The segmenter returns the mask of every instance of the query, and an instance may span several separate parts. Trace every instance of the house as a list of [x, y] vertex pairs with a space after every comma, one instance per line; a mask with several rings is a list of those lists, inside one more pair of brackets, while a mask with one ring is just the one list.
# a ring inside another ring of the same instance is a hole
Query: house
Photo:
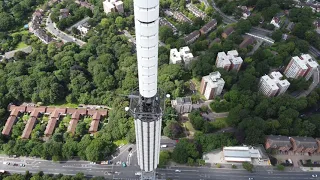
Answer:
[[273, 17], [273, 18], [270, 23], [271, 24], [275, 26], [276, 28], [280, 28], [280, 17]]
[[246, 6], [238, 6], [239, 10], [240, 8], [242, 12], [242, 19], [247, 19], [251, 14], [251, 10]]
[[314, 138], [310, 137], [302, 137], [294, 136], [296, 137], [291, 137], [289, 138], [292, 144], [294, 154], [295, 153], [299, 153], [304, 154], [306, 153], [311, 154], [315, 152], [319, 147], [317, 142]]
[[194, 42], [196, 39], [200, 37], [200, 32], [197, 30], [194, 31], [188, 35], [184, 38], [186, 44], [190, 44]]
[[55, 108], [51, 114], [50, 113], [50, 117], [44, 133], [46, 136], [50, 136], [52, 135], [54, 130], [56, 126], [56, 124], [60, 117], [60, 115], [65, 115], [66, 113], [66, 108]]
[[69, 9], [63, 8], [65, 9], [60, 9], [60, 14], [59, 19], [63, 19], [68, 17], [70, 13]]
[[40, 113], [37, 109], [34, 108], [30, 115], [30, 116], [29, 120], [28, 120], [23, 132], [21, 138], [24, 139], [28, 139], [30, 136], [32, 129], [33, 129], [37, 119]]
[[5, 135], [9, 135], [13, 126], [13, 125], [16, 121], [16, 120], [20, 114], [25, 112], [26, 108], [26, 106], [10, 106], [10, 110], [11, 112], [2, 131], [2, 134]]
[[193, 23], [192, 22], [189, 18], [182, 13], [178, 11], [174, 11], [173, 14], [174, 19], [175, 19], [179, 22], [191, 23], [189, 24]]
[[200, 33], [203, 35], [207, 34], [209, 32], [215, 28], [216, 28], [217, 24], [217, 21], [214, 19], [213, 19], [205, 25], [200, 29]]
[[240, 49], [245, 48], [246, 48], [250, 45], [253, 45], [255, 43], [255, 39], [251, 36], [245, 36], [244, 40], [242, 42], [239, 46]]
[[277, 135], [279, 136], [274, 135], [270, 135], [266, 137], [265, 147], [268, 151], [268, 149], [275, 149], [281, 152], [285, 153], [289, 151], [292, 147], [292, 145], [289, 138], [290, 137], [284, 136]]
[[89, 30], [90, 29], [82, 25], [79, 25], [77, 28], [81, 34], [83, 36], [85, 36], [88, 32]]
[[289, 23], [286, 28], [286, 31], [287, 29], [290, 33], [293, 29], [295, 24], [293, 23], [295, 22], [289, 22]]
[[179, 114], [190, 113], [192, 109], [192, 104], [191, 97], [180, 97], [175, 100], [172, 100], [171, 103], [172, 106]]
[[234, 32], [234, 28], [230, 26], [229, 28], [225, 29], [221, 36], [225, 39], [231, 34]]
[[80, 117], [86, 115], [87, 113], [87, 109], [83, 108], [78, 109], [72, 108], [68, 108], [67, 110], [67, 114], [71, 114], [72, 115], [71, 117], [71, 121], [70, 121], [68, 126], [67, 131], [68, 132], [72, 134], [74, 134], [77, 125], [79, 120], [80, 120]]
[[167, 26], [171, 28], [175, 34], [176, 34], [178, 30], [177, 29], [176, 27], [165, 18], [161, 18], [160, 16], [159, 21], [160, 26]]
[[107, 116], [107, 110], [95, 110], [91, 109], [87, 111], [87, 114], [92, 116], [92, 119], [89, 130], [90, 133], [94, 133], [98, 131], [98, 127], [100, 123], [100, 121], [102, 117], [103, 116]]
[[41, 29], [38, 29], [34, 31], [34, 35], [38, 37], [43, 43], [48, 44], [53, 40], [51, 36], [47, 34], [45, 30]]
[[201, 17], [199, 18], [204, 19], [206, 16], [206, 14], [200, 10], [194, 5], [190, 3], [191, 4], [187, 4], [186, 6], [189, 11], [193, 13], [196, 17]]

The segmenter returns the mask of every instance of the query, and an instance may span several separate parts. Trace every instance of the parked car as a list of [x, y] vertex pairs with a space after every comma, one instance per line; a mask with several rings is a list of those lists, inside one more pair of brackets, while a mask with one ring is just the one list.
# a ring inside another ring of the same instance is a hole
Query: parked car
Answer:
[[137, 172], [136, 171], [135, 176], [140, 176], [141, 174], [141, 172]]
[[312, 177], [317, 177], [317, 174], [313, 174]]
[[132, 147], [131, 147], [128, 149], [129, 153], [132, 149]]
[[127, 166], [125, 162], [122, 162], [122, 166], [125, 167]]
[[179, 169], [175, 170], [175, 172], [181, 172], [181, 170], [177, 170]]

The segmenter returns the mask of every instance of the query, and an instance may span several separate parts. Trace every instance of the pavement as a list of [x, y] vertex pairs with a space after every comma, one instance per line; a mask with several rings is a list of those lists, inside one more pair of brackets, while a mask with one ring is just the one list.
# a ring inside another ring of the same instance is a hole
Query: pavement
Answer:
[[54, 24], [50, 17], [51, 14], [49, 14], [49, 15], [46, 22], [46, 28], [48, 32], [49, 32], [56, 37], [61, 40], [65, 43], [69, 42], [73, 42], [80, 46], [82, 46], [86, 43], [70, 35], [69, 35], [62, 31], [57, 28], [55, 22]]

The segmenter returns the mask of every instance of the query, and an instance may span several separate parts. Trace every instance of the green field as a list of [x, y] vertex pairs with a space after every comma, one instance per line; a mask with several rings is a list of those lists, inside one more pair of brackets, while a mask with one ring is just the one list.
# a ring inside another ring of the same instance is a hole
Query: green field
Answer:
[[216, 129], [220, 129], [228, 127], [228, 125], [226, 121], [227, 118], [225, 117], [223, 118], [216, 118], [214, 122], [210, 122], [211, 125], [212, 123], [212, 126]]
[[113, 143], [116, 144], [118, 146], [128, 144], [128, 141], [125, 139], [121, 139], [123, 140], [118, 140]]
[[19, 49], [27, 47], [28, 45], [23, 42], [21, 42], [17, 45], [16, 49]]

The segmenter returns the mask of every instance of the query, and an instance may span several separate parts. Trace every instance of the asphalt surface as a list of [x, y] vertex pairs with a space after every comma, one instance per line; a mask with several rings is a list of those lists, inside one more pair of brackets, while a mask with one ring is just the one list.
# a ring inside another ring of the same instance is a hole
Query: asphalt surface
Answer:
[[51, 14], [50, 13], [47, 19], [46, 25], [46, 29], [53, 35], [64, 42], [64, 43], [69, 42], [73, 42], [79, 45], [80, 46], [84, 45], [86, 43], [82, 41], [81, 40], [74, 37], [65, 33], [57, 28], [55, 25], [55, 23], [53, 23], [50, 17]]

